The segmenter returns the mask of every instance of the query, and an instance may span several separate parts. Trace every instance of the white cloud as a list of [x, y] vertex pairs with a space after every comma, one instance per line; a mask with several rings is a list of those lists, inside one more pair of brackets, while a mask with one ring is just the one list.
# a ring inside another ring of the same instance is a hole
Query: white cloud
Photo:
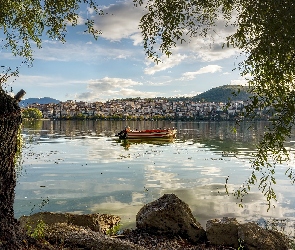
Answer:
[[78, 16], [77, 19], [77, 25], [84, 25], [86, 22], [86, 20], [80, 16]]
[[[101, 7], [108, 14], [104, 16], [94, 16], [95, 12], [91, 8], [79, 14], [78, 24], [82, 24], [87, 18], [95, 18], [95, 28], [104, 31], [98, 41], [93, 40], [83, 32], [86, 27], [79, 26], [74, 28], [68, 27], [67, 43], [63, 44], [55, 40], [43, 40], [42, 49], [36, 49], [34, 53], [34, 67], [30, 68], [30, 74], [35, 75], [25, 78], [19, 77], [14, 85], [26, 84], [26, 91], [32, 95], [37, 91], [44, 93], [49, 89], [53, 89], [53, 85], [58, 86], [56, 92], [51, 95], [59, 96], [61, 100], [67, 92], [70, 99], [90, 100], [132, 97], [145, 97], [166, 96], [175, 94], [184, 95], [194, 95], [192, 91], [204, 91], [208, 78], [212, 79], [215, 75], [207, 74], [222, 71], [218, 76], [223, 77], [218, 83], [229, 82], [231, 75], [221, 75], [225, 72], [230, 72], [231, 68], [224, 64], [225, 60], [217, 63], [212, 62], [230, 57], [234, 66], [233, 56], [239, 52], [232, 48], [222, 48], [225, 37], [233, 31], [231, 27], [226, 28], [221, 20], [214, 29], [218, 31], [209, 33], [213, 40], [197, 37], [185, 37], [189, 43], [178, 44], [172, 51], [173, 53], [168, 59], [165, 54], [160, 57], [161, 62], [157, 64], [145, 58], [142, 43], [142, 37], [138, 28], [139, 21], [144, 12], [142, 8], [134, 7], [132, 0], [124, 0], [120, 1], [110, 1], [115, 4]], [[2, 65], [17, 65], [17, 58], [7, 51], [1, 50]], [[192, 80], [192, 84], [178, 85], [180, 80]], [[195, 84], [193, 79], [200, 74], [204, 74], [198, 77], [203, 84]], [[202, 65], [213, 64], [200, 69], [200, 61], [209, 63]], [[48, 75], [48, 79], [36, 75]], [[129, 79], [141, 79], [139, 83]], [[41, 67], [35, 67], [38, 64], [46, 63]], [[70, 89], [69, 84], [76, 83]], [[178, 93], [172, 92], [181, 88]], [[236, 74], [232, 79], [239, 78]], [[58, 69], [57, 65], [64, 65]], [[239, 80], [240, 79], [231, 81], [235, 83]], [[86, 81], [91, 78], [96, 80]], [[182, 71], [187, 73], [181, 75]], [[158, 45], [154, 45], [156, 50]], [[45, 91], [42, 86], [46, 87]], [[113, 78], [116, 76], [121, 78]]]
[[237, 85], [248, 86], [248, 81], [245, 79], [240, 78], [242, 79], [231, 80], [230, 86], [231, 85]]
[[142, 85], [142, 83], [129, 79], [105, 77], [101, 79], [91, 80], [88, 83], [88, 87], [89, 91], [81, 94], [77, 95], [77, 99], [92, 101], [97, 100], [104, 100], [117, 98], [138, 97], [146, 98], [150, 97], [154, 97], [159, 94], [156, 92], [152, 92], [142, 91], [131, 88], [132, 87], [138, 86]]
[[138, 27], [139, 21], [143, 14], [143, 7], [135, 7], [133, 1], [124, 1], [122, 2], [118, 2], [115, 4], [110, 4], [112, 5], [102, 7], [102, 9], [106, 14], [102, 16], [96, 16], [95, 21], [95, 28], [102, 31], [102, 37], [111, 41], [119, 41], [124, 38], [130, 38], [135, 40], [134, 44], [138, 44], [139, 40], [139, 36], [134, 36], [135, 34], [140, 32]]
[[[157, 64], [153, 62], [152, 62], [154, 66], [146, 68], [144, 71], [145, 74], [152, 75], [157, 72], [162, 71], [180, 64], [187, 56], [186, 55], [176, 54], [175, 55], [171, 55], [170, 57], [163, 56], [159, 59], [162, 61]], [[150, 64], [150, 61], [149, 62]]]
[[130, 37], [133, 41], [133, 45], [135, 46], [139, 45], [143, 42], [143, 38], [141, 33], [136, 33], [130, 36]]
[[26, 75], [20, 74], [17, 80], [16, 84], [13, 85], [18, 86], [25, 85], [26, 87], [31, 86], [36, 86], [34, 87], [41, 86], [49, 86], [58, 85], [58, 83], [55, 83], [59, 80], [57, 78], [53, 77], [37, 75]]
[[42, 49], [39, 49], [34, 52], [34, 58], [46, 61], [53, 61], [72, 62], [79, 61], [88, 62], [95, 61], [103, 59], [103, 60], [126, 59], [131, 57], [137, 52], [126, 49], [118, 47], [109, 49], [98, 43], [86, 42], [79, 42], [73, 43], [69, 42], [65, 44], [58, 42], [45, 40]]
[[221, 50], [215, 49], [215, 50], [211, 48], [205, 48], [201, 50], [199, 50], [198, 55], [199, 59], [203, 60], [201, 61], [211, 62], [220, 60], [232, 57], [233, 56], [237, 55], [237, 53], [239, 53], [237, 49], [229, 48], [222, 48], [222, 44], [217, 44], [219, 45], [215, 45], [215, 47], [219, 47], [220, 49]]
[[157, 92], [151, 92], [141, 91], [130, 89], [122, 89], [120, 92], [121, 95], [125, 97], [136, 97], [147, 98], [151, 98], [155, 97], [160, 94]]
[[87, 7], [87, 13], [91, 14], [90, 15], [95, 13], [95, 10], [93, 8]]
[[232, 26], [227, 26], [222, 16], [216, 23], [213, 30], [209, 30], [206, 36], [207, 37], [199, 36], [192, 37], [188, 35], [182, 38], [187, 42], [177, 42], [177, 46], [171, 52], [185, 54], [189, 57], [187, 60], [194, 61], [212, 62], [232, 57], [233, 56], [237, 56], [241, 52], [236, 48], [224, 46], [226, 42], [226, 38], [235, 32], [235, 28]]
[[89, 88], [94, 89], [101, 91], [109, 90], [115, 88], [120, 88], [132, 86], [137, 85], [142, 85], [142, 83], [134, 81], [130, 79], [113, 78], [105, 77], [101, 79], [91, 80], [89, 82]]
[[[95, 28], [102, 31], [101, 37], [111, 41], [122, 41], [122, 39], [132, 39], [134, 47], [135, 46], [142, 44], [142, 36], [138, 25], [141, 18], [145, 11], [143, 7], [134, 7], [134, 3], [129, 0], [127, 0], [106, 6], [102, 6], [102, 10], [107, 14], [103, 16], [95, 16]], [[225, 22], [222, 17], [216, 23], [214, 30], [209, 31], [206, 38], [199, 36], [195, 37], [185, 36], [182, 37], [188, 42], [181, 43], [177, 41], [177, 47], [172, 49], [173, 55], [183, 54], [187, 56], [189, 60], [194, 61], [201, 61], [199, 60], [210, 62], [228, 58], [235, 55], [240, 52], [237, 49], [224, 47], [223, 46], [226, 40], [226, 37], [233, 33], [236, 30], [231, 26], [226, 26]], [[154, 74], [155, 72], [164, 70], [170, 66], [164, 66], [159, 64], [154, 67], [145, 70], [145, 74]], [[164, 65], [172, 60], [166, 60], [166, 55], [164, 55], [160, 58]], [[156, 49], [159, 44], [155, 44], [154, 46]]]
[[210, 73], [214, 73], [222, 71], [222, 67], [218, 65], [209, 65], [204, 67], [194, 72], [187, 72], [183, 73], [183, 77], [182, 80], [190, 80], [194, 79], [197, 75]]
[[[184, 94], [176, 94], [172, 97], [192, 97], [200, 94], [203, 92], [191, 91], [190, 93]], [[174, 93], [178, 93], [182, 91], [183, 90], [174, 90]]]

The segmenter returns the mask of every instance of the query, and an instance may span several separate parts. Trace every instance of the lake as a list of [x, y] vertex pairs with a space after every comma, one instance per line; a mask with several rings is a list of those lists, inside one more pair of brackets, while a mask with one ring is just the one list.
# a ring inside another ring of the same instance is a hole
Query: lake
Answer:
[[[204, 227], [209, 218], [235, 217], [240, 221], [256, 221], [262, 224], [266, 221], [275, 221], [289, 233], [293, 234], [295, 214], [295, 196], [294, 187], [284, 174], [288, 166], [294, 168], [294, 161], [276, 167], [277, 184], [275, 188], [278, 200], [269, 211], [265, 197], [254, 187], [243, 201], [243, 208], [238, 206], [238, 200], [232, 195], [225, 192], [225, 182], [228, 177], [228, 190], [231, 192], [242, 184], [251, 173], [249, 161], [259, 138], [265, 130], [266, 122], [244, 123], [233, 132], [234, 122], [181, 122], [159, 121], [59, 121], [42, 120], [32, 122], [24, 121], [22, 133], [25, 142], [23, 151], [22, 162], [18, 170], [18, 179], [16, 189], [15, 216], [27, 215], [42, 211], [84, 213], [108, 213], [121, 216], [123, 227], [135, 227], [135, 215], [143, 205], [156, 199], [166, 193], [174, 193], [189, 205], [195, 217]], [[135, 129], [174, 127], [178, 130], [176, 139], [172, 141], [120, 141], [114, 136], [127, 125]], [[293, 136], [287, 144], [293, 152], [295, 146]]]

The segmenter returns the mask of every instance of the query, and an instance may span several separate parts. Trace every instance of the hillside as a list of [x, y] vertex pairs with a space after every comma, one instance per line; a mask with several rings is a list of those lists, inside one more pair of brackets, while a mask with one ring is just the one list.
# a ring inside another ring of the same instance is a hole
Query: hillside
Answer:
[[59, 100], [52, 98], [48, 97], [44, 97], [42, 98], [29, 98], [21, 101], [20, 103], [20, 107], [27, 107], [29, 105], [34, 103], [43, 104], [55, 103], [56, 104], [60, 102]]
[[[216, 102], [226, 102], [230, 99], [232, 101], [245, 101], [249, 99], [249, 94], [247, 91], [248, 87], [244, 87], [240, 85], [224, 85], [219, 87], [213, 88], [198, 95], [193, 97], [173, 97], [167, 98], [168, 100], [173, 101], [185, 101]], [[29, 98], [24, 100], [20, 102], [20, 106], [22, 107], [26, 107], [31, 104], [35, 103], [42, 104], [46, 104], [53, 103], [58, 104], [60, 101], [56, 99], [48, 97], [45, 97], [41, 98]], [[135, 100], [139, 98], [137, 98], [126, 98], [122, 100]], [[234, 93], [238, 93], [238, 94], [234, 95], [232, 94]], [[240, 90], [239, 94], [238, 92]], [[152, 99], [154, 98], [149, 98]]]
[[[215, 102], [226, 102], [230, 99], [232, 101], [245, 101], [249, 99], [248, 87], [244, 87], [240, 85], [224, 85], [219, 87], [213, 88], [198, 95], [194, 97], [191, 98], [196, 101]], [[239, 89], [241, 91], [238, 93]], [[237, 94], [232, 94], [235, 93]]]

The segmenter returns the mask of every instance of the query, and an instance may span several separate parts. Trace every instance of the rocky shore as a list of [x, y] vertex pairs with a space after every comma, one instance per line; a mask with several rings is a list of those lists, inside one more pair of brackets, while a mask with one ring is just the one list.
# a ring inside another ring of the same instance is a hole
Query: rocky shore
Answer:
[[166, 194], [158, 199], [142, 207], [136, 217], [136, 229], [127, 229], [119, 234], [116, 232], [120, 222], [120, 218], [114, 215], [98, 214], [78, 215], [67, 213], [51, 213], [49, 212], [39, 213], [29, 216], [24, 216], [19, 219], [20, 224], [28, 234], [27, 245], [27, 249], [61, 249], [65, 250], [76, 249], [102, 249], [116, 250], [139, 249], [158, 249], [167, 250], [182, 249], [186, 250], [193, 249], [251, 249], [279, 250], [290, 249], [290, 239], [281, 233], [264, 229], [253, 223], [240, 224], [235, 218], [214, 219], [207, 221], [206, 230], [202, 228], [201, 224], [194, 218], [188, 205], [181, 200], [174, 194]]

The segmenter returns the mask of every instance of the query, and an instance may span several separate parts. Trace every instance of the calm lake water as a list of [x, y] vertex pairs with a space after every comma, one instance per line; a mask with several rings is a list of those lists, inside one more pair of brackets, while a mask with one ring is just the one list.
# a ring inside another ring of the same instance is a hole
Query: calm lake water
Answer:
[[[255, 144], [264, 131], [265, 122], [252, 123], [252, 129], [247, 129], [251, 123], [242, 123], [235, 133], [232, 129], [235, 123], [227, 122], [190, 122], [144, 121], [140, 122], [126, 121], [46, 121], [24, 122], [23, 127], [23, 136], [25, 144], [16, 190], [15, 217], [43, 211], [85, 213], [108, 213], [121, 216], [124, 227], [135, 227], [135, 215], [143, 205], [156, 199], [166, 193], [175, 193], [179, 198], [188, 203], [195, 217], [205, 228], [206, 220], [214, 218], [231, 217], [237, 217], [239, 221], [257, 221], [262, 223], [266, 220], [271, 221], [275, 219], [283, 222], [280, 226], [286, 226], [289, 233], [293, 233], [295, 217], [295, 196], [294, 187], [284, 174], [288, 166], [293, 168], [294, 162], [276, 167], [277, 184], [275, 188], [277, 195], [277, 201], [271, 209], [267, 212], [266, 198], [254, 187], [249, 195], [244, 199], [243, 208], [239, 207], [235, 196], [225, 194], [225, 181], [229, 175], [229, 192], [240, 186], [251, 173], [249, 161], [255, 149]], [[151, 128], [176, 127], [178, 131], [177, 138], [173, 141], [134, 142], [117, 140], [115, 134], [123, 129], [126, 125], [139, 129]], [[293, 150], [295, 146], [295, 139], [291, 138], [288, 146]]]

